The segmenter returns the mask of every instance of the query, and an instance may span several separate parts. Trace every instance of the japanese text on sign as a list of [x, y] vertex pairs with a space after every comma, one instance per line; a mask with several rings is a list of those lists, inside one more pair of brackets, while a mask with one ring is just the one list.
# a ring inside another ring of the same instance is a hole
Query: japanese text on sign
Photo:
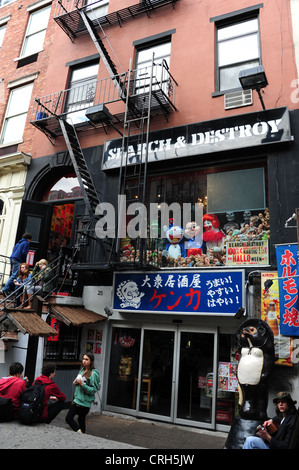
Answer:
[[243, 270], [230, 272], [224, 271], [205, 271], [207, 272], [185, 274], [173, 272], [145, 273], [116, 273], [114, 287], [114, 308], [119, 310], [167, 313], [194, 313], [217, 314], [234, 314], [243, 304], [244, 292], [243, 294], [244, 276]]
[[280, 322], [281, 334], [295, 336], [299, 336], [299, 307], [298, 296], [299, 292], [298, 277], [298, 244], [293, 244], [291, 245], [280, 245], [276, 246], [277, 264], [279, 280], [280, 308]]

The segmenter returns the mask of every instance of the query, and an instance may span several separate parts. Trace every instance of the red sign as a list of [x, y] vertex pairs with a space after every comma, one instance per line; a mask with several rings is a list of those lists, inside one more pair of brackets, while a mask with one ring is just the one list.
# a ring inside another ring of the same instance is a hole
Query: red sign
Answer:
[[51, 321], [51, 328], [52, 328], [57, 331], [57, 335], [48, 337], [48, 341], [58, 341], [59, 339], [60, 321], [56, 319], [52, 318]]

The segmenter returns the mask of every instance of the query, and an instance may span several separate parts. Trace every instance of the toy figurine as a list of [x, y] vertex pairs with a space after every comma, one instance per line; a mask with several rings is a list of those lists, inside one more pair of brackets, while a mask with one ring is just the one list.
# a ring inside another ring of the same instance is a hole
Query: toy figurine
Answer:
[[205, 242], [208, 256], [209, 256], [210, 252], [209, 250], [213, 249], [215, 247], [223, 248], [225, 234], [219, 228], [220, 223], [217, 216], [213, 214], [205, 214], [203, 217], [203, 227], [204, 225], [203, 241]]
[[185, 248], [187, 251], [187, 256], [195, 255], [203, 253], [202, 252], [202, 244], [203, 244], [200, 226], [198, 226], [196, 222], [188, 222], [185, 229], [184, 233], [186, 238], [187, 238], [187, 241], [185, 241]]
[[234, 230], [239, 229], [239, 225], [236, 221], [235, 223], [235, 216], [234, 212], [230, 212], [232, 211], [226, 213], [227, 222], [224, 226], [223, 229], [226, 235], [227, 234], [228, 234], [230, 230]]
[[182, 256], [185, 256], [185, 249], [183, 240], [184, 238], [184, 232], [182, 228], [178, 226], [174, 225], [171, 225], [166, 231], [166, 236], [168, 240], [169, 243], [165, 247], [168, 253], [168, 257], [176, 259]]

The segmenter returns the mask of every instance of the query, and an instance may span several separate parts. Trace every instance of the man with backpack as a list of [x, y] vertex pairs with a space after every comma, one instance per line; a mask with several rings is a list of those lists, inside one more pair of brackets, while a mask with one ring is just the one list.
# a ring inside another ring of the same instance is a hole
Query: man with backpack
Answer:
[[[17, 417], [21, 399], [22, 395], [26, 388], [27, 378], [23, 379], [23, 373], [24, 367], [18, 362], [14, 362], [10, 365], [9, 372], [9, 376], [0, 378], [0, 397], [11, 400], [13, 405], [14, 411], [14, 418]], [[3, 419], [6, 420], [4, 414], [6, 413], [4, 400], [1, 400], [3, 403], [1, 407], [0, 415], [0, 421]], [[5, 406], [8, 407], [9, 403]], [[4, 417], [1, 417], [2, 413]]]
[[63, 408], [66, 397], [53, 380], [56, 372], [56, 368], [55, 364], [48, 363], [43, 366], [42, 371], [42, 375], [36, 378], [31, 387], [29, 387], [23, 395], [19, 411], [19, 419], [24, 424], [32, 424], [38, 422], [50, 423], [59, 413]]

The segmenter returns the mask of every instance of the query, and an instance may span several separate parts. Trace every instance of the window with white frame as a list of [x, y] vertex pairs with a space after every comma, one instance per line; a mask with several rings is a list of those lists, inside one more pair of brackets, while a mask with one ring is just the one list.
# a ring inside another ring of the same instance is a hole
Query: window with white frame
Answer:
[[[153, 44], [138, 48], [136, 54], [136, 60], [135, 89], [137, 93], [148, 92], [152, 70], [152, 63], [154, 60], [153, 71], [153, 89], [162, 87], [167, 94], [168, 75], [163, 74], [163, 70], [165, 67], [169, 70], [171, 49], [171, 40], [168, 39], [162, 42]], [[163, 77], [165, 77], [165, 83], [163, 83]]]
[[1, 134], [0, 144], [4, 145], [12, 143], [21, 141], [22, 139], [26, 121], [28, 111], [33, 87], [33, 83], [30, 83], [11, 90], [8, 103]]
[[0, 24], [0, 49], [1, 49], [3, 42], [6, 29], [6, 24], [2, 26]]
[[258, 16], [243, 20], [223, 25], [217, 25], [217, 87], [218, 91], [230, 90], [231, 89], [240, 88], [239, 75], [239, 71], [260, 65], [260, 49], [259, 26]]
[[16, 0], [0, 0], [0, 7], [2, 7], [13, 2], [14, 1]]
[[30, 15], [29, 20], [20, 56], [22, 57], [31, 55], [41, 51], [43, 49], [43, 45], [50, 14], [51, 6], [50, 4], [44, 8], [34, 11]]
[[89, 64], [85, 65], [82, 65], [72, 69], [69, 87], [67, 94], [66, 106], [65, 111], [69, 116], [74, 124], [86, 121], [85, 110], [94, 104], [94, 100], [96, 91], [98, 69], [99, 67], [99, 62]]
[[103, 17], [104, 16], [108, 13], [109, 1], [110, 0], [103, 0], [99, 1], [91, 0], [86, 0], [85, 2], [85, 6], [88, 6], [87, 10], [88, 14], [87, 12], [88, 17], [92, 20]]

